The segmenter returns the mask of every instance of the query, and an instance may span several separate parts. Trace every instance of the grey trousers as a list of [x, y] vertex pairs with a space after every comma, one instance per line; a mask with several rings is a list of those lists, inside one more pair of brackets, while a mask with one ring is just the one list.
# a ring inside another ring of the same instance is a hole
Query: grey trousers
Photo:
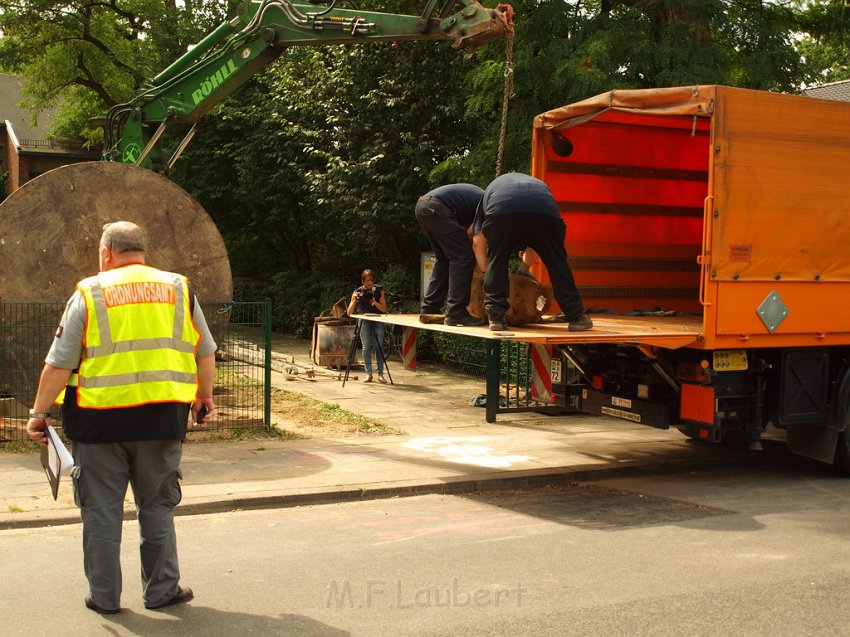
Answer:
[[120, 555], [123, 515], [123, 505], [128, 483], [132, 486], [140, 530], [140, 548], [143, 601], [147, 605], [155, 605], [173, 597], [178, 591], [179, 570], [174, 522], [174, 508], [182, 498], [179, 482], [182, 441], [169, 440], [92, 444], [74, 442], [73, 447], [74, 464], [81, 469], [74, 481], [75, 500], [81, 511], [83, 531], [84, 570], [89, 583], [91, 597], [98, 606], [108, 609], [119, 608], [122, 586]]

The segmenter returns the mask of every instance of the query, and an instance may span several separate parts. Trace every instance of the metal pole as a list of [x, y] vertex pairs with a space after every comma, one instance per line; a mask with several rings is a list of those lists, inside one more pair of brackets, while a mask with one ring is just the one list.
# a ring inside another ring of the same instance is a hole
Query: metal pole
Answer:
[[264, 425], [269, 433], [271, 430], [271, 363], [272, 359], [271, 344], [271, 334], [272, 300], [268, 297], [263, 304], [264, 344], [265, 357], [264, 364]]
[[486, 372], [486, 399], [485, 412], [486, 422], [493, 423], [496, 421], [496, 417], [499, 407], [500, 363], [501, 342], [497, 339], [487, 339]]

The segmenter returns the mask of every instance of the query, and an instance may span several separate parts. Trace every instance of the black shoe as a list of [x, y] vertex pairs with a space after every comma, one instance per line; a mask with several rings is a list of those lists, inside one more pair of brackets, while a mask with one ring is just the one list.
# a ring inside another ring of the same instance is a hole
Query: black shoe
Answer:
[[593, 323], [589, 316], [583, 314], [580, 318], [573, 320], [569, 322], [569, 331], [573, 332], [584, 331], [591, 329], [593, 327]]
[[444, 320], [444, 324], [448, 326], [480, 326], [485, 324], [485, 320], [482, 318], [477, 318], [468, 314], [458, 318], [452, 318], [447, 316]]
[[506, 325], [503, 320], [492, 320], [491, 318], [489, 325], [489, 331], [506, 331]]
[[115, 614], [120, 612], [120, 608], [110, 609], [103, 608], [99, 606], [95, 603], [91, 597], [86, 597], [84, 601], [87, 608], [100, 614], [106, 615], [111, 614]]
[[184, 589], [179, 587], [177, 593], [169, 599], [160, 603], [151, 605], [145, 604], [145, 608], [149, 610], [153, 610], [187, 602], [193, 599], [194, 595], [192, 590], [188, 588]]

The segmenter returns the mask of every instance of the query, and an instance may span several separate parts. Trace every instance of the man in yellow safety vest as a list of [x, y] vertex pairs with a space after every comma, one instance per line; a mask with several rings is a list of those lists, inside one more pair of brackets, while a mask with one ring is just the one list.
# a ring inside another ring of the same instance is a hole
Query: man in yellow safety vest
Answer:
[[121, 580], [120, 547], [124, 499], [128, 483], [132, 486], [140, 529], [143, 602], [149, 610], [192, 600], [193, 591], [181, 587], [173, 515], [180, 498], [180, 460], [190, 412], [198, 424], [215, 411], [212, 397], [216, 346], [200, 307], [185, 277], [145, 265], [145, 236], [137, 224], [121, 221], [105, 225], [99, 247], [100, 273], [80, 281], [68, 302], [43, 368], [27, 429], [31, 439], [46, 445], [45, 431], [55, 399], [64, 391], [61, 407], [64, 432], [72, 442], [74, 492], [83, 522], [84, 567], [90, 590], [84, 604], [96, 613], [109, 614], [120, 611]]

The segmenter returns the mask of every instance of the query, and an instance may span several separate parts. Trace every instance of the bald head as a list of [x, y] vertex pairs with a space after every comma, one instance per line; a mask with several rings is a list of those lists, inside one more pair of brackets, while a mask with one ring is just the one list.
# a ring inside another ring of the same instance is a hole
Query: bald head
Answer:
[[132, 222], [122, 221], [108, 223], [104, 225], [101, 240], [101, 247], [109, 247], [114, 253], [119, 254], [126, 252], [145, 252], [145, 237], [141, 228]]
[[145, 236], [141, 228], [132, 222], [121, 221], [104, 224], [100, 245], [100, 270], [105, 270], [132, 263], [144, 263], [144, 258], [146, 246]]

